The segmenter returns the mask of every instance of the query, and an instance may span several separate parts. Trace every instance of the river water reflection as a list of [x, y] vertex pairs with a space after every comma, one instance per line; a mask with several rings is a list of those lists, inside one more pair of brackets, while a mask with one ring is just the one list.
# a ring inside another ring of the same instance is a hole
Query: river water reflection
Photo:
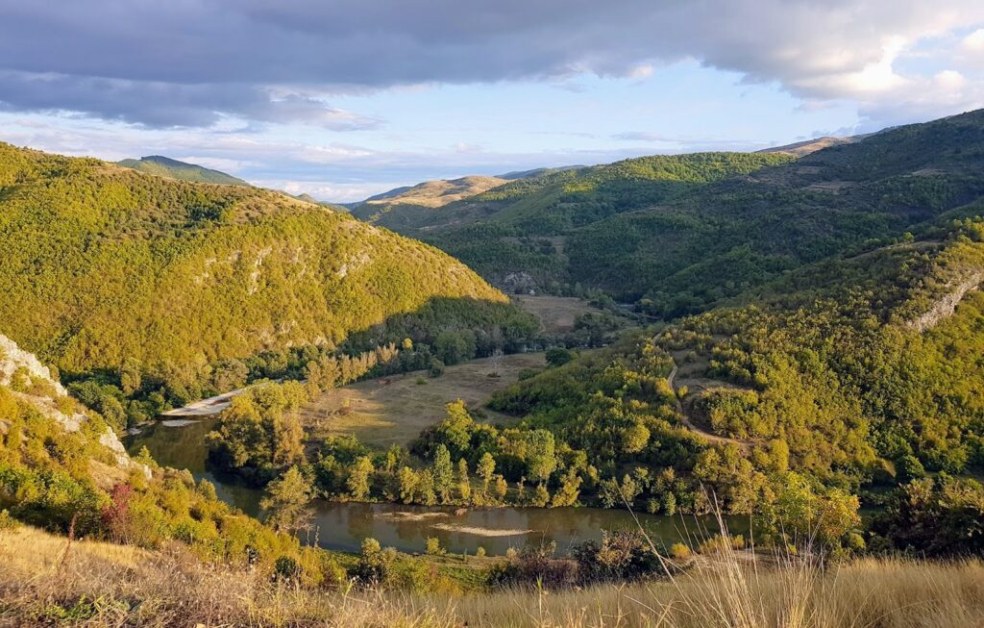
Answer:
[[[318, 500], [311, 504], [314, 510], [313, 527], [304, 540], [332, 550], [358, 551], [364, 537], [374, 537], [385, 547], [392, 547], [405, 552], [424, 552], [428, 537], [436, 537], [447, 550], [454, 553], [473, 553], [481, 546], [491, 555], [502, 555], [511, 547], [556, 543], [558, 552], [563, 553], [576, 543], [601, 538], [603, 530], [644, 529], [657, 545], [668, 545], [691, 537], [702, 538], [718, 530], [717, 522], [710, 518], [652, 516], [643, 514], [633, 515], [625, 510], [610, 510], [591, 508], [470, 508], [409, 506], [398, 504], [341, 503]], [[154, 424], [140, 434], [125, 440], [132, 454], [145, 445], [161, 465], [188, 469], [198, 479], [204, 478], [215, 484], [219, 498], [254, 516], [258, 514], [261, 492], [209, 471], [206, 464], [205, 436], [214, 424], [214, 419], [205, 419], [177, 427], [168, 427], [167, 422]], [[748, 522], [730, 517], [726, 522], [731, 532], [740, 533], [748, 529]]]

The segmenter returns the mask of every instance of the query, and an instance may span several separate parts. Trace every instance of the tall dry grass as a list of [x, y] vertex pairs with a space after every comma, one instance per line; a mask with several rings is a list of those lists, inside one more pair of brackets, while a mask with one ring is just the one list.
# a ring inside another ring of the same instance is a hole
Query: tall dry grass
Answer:
[[508, 626], [551, 627], [635, 626], [764, 628], [769, 627], [947, 628], [984, 627], [984, 563], [974, 560], [945, 563], [867, 559], [825, 567], [812, 560], [792, 557], [764, 560], [724, 547], [715, 555], [696, 558], [690, 569], [670, 580], [630, 586], [605, 586], [563, 591], [506, 590], [454, 598], [377, 592], [307, 590], [270, 581], [248, 571], [201, 563], [178, 547], [159, 552], [86, 541], [68, 544], [66, 539], [23, 527], [0, 532], [0, 626], [44, 625], [253, 626], [365, 626], [396, 627]]
[[865, 559], [824, 569], [808, 560], [785, 559], [757, 565], [737, 551], [711, 560], [698, 560], [690, 571], [669, 581], [629, 586], [608, 586], [563, 592], [513, 591], [465, 598], [454, 603], [454, 611], [459, 621], [470, 626], [588, 627], [592, 626], [692, 628], [826, 628], [830, 627], [925, 628], [984, 627], [984, 565], [979, 561], [932, 563], [898, 559]]

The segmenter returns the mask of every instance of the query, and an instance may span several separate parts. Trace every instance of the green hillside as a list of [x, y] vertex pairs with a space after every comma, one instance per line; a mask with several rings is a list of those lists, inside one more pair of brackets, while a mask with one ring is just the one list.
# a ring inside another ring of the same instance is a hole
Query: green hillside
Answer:
[[586, 474], [584, 490], [596, 483], [602, 498], [619, 505], [618, 489], [640, 508], [702, 512], [711, 506], [703, 489], [712, 489], [723, 507], [735, 513], [769, 512], [785, 488], [804, 478], [831, 497], [861, 494], [872, 507], [882, 505], [884, 488], [939, 474], [976, 475], [984, 466], [984, 371], [979, 357], [984, 353], [984, 294], [976, 289], [984, 280], [984, 221], [978, 217], [931, 231], [925, 240], [906, 240], [846, 259], [805, 267], [766, 287], [748, 304], [719, 308], [561, 366], [521, 382], [492, 400], [491, 408], [524, 417], [519, 430], [548, 430], [557, 440], [556, 450], [574, 449], [559, 460], [550, 488], [560, 487], [567, 467], [579, 459], [597, 469], [597, 481]]
[[424, 345], [447, 328], [487, 332], [489, 337], [515, 339], [536, 325], [469, 269], [435, 249], [360, 222], [350, 217], [272, 192], [248, 187], [202, 185], [149, 176], [91, 159], [73, 159], [0, 145], [0, 293], [0, 331], [59, 368], [66, 379], [90, 378], [148, 399], [167, 397], [177, 402], [235, 386], [252, 376], [279, 376], [344, 347], [349, 335], [360, 331], [357, 352], [406, 337]]
[[138, 159], [128, 159], [120, 161], [118, 165], [150, 174], [183, 181], [229, 185], [250, 186], [248, 182], [219, 171], [161, 156], [148, 156]]
[[782, 275], [786, 271], [881, 240], [888, 241], [982, 197], [984, 188], [979, 172], [984, 162], [984, 110], [932, 122], [895, 128], [813, 152], [797, 159], [785, 154], [703, 154], [635, 159], [606, 166], [559, 172], [513, 182], [429, 213], [426, 221], [410, 225], [390, 212], [389, 222], [399, 231], [428, 241], [468, 264], [492, 282], [511, 290], [511, 276], [528, 275], [542, 292], [569, 294], [597, 288], [622, 301], [637, 302], [650, 314], [668, 318], [698, 311]]

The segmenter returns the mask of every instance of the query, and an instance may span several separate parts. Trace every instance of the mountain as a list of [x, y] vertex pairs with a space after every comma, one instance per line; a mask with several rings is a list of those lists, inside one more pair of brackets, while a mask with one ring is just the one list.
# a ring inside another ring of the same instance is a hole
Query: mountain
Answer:
[[847, 254], [871, 240], [891, 240], [960, 210], [984, 196], [984, 183], [979, 175], [984, 147], [984, 110], [932, 122], [893, 128], [849, 142], [840, 142], [797, 158], [785, 153], [715, 153], [637, 159], [593, 168], [549, 174], [513, 182], [447, 206], [414, 222], [389, 217], [381, 221], [402, 233], [423, 239], [453, 255], [505, 290], [516, 277], [549, 293], [576, 294], [599, 289], [618, 300], [636, 302], [653, 315], [671, 317], [701, 310], [798, 267], [834, 255]]
[[863, 138], [863, 136], [837, 137], [835, 136], [825, 136], [818, 138], [812, 139], [781, 146], [773, 147], [757, 151], [760, 153], [779, 153], [786, 154], [796, 157], [801, 157], [820, 150], [834, 146], [853, 143]]
[[[436, 249], [364, 223], [343, 214], [271, 191], [249, 187], [204, 185], [150, 176], [92, 159], [73, 159], [0, 144], [0, 293], [0, 331], [60, 370], [65, 381], [90, 382], [79, 392], [117, 425], [157, 412], [167, 398], [176, 403], [237, 387], [252, 376], [278, 376], [339, 349], [358, 335], [361, 351], [406, 337], [426, 345], [456, 325], [502, 335], [497, 325], [535, 328], [498, 292], [465, 266]], [[133, 394], [149, 403], [141, 411], [126, 400]]]
[[390, 228], [420, 224], [427, 221], [430, 216], [440, 216], [442, 212], [434, 211], [457, 201], [474, 196], [508, 183], [508, 180], [495, 177], [469, 176], [457, 179], [429, 181], [410, 187], [398, 188], [370, 198], [352, 208], [352, 214], [358, 218]]
[[127, 159], [120, 161], [118, 165], [154, 175], [184, 181], [229, 185], [250, 186], [248, 182], [219, 171], [161, 156], [148, 156], [138, 159]]

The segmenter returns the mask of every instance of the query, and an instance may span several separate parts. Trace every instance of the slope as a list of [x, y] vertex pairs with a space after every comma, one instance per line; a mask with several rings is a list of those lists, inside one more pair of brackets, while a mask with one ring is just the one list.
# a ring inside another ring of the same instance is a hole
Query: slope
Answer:
[[432, 243], [462, 260], [499, 285], [506, 285], [505, 278], [512, 273], [527, 273], [550, 292], [561, 292], [560, 284], [568, 283], [566, 235], [578, 228], [626, 211], [668, 201], [715, 181], [789, 161], [786, 155], [722, 153], [707, 153], [691, 155], [643, 157], [601, 166], [551, 170], [538, 175], [513, 181], [483, 193], [443, 207], [438, 211], [409, 213], [399, 209], [379, 218], [382, 224]]
[[620, 301], [636, 302], [649, 314], [669, 318], [701, 310], [798, 267], [834, 255], [848, 254], [870, 240], [890, 241], [984, 196], [984, 180], [978, 175], [984, 160], [984, 110], [927, 123], [898, 127], [843, 142], [821, 141], [805, 146], [780, 147], [780, 153], [690, 155], [644, 158], [598, 167], [551, 173], [510, 183], [428, 213], [428, 220], [402, 222], [397, 229], [429, 242], [457, 257], [498, 286], [512, 290], [514, 277], [522, 277], [521, 285], [556, 294], [579, 294], [598, 289]]
[[442, 213], [437, 210], [454, 202], [480, 194], [499, 186], [506, 184], [508, 180], [494, 177], [469, 176], [457, 179], [429, 181], [410, 187], [397, 189], [371, 198], [353, 208], [352, 214], [362, 220], [397, 230], [426, 223]]
[[866, 493], [867, 487], [888, 488], [934, 473], [975, 474], [984, 466], [984, 373], [979, 355], [984, 351], [984, 294], [978, 289], [984, 280], [984, 219], [966, 219], [927, 232], [925, 240], [904, 240], [845, 259], [808, 265], [736, 301], [570, 363], [525, 380], [493, 398], [491, 408], [523, 417], [520, 430], [547, 429], [556, 436], [558, 452], [566, 446], [580, 451], [608, 485], [655, 510], [679, 509], [698, 513], [709, 507], [703, 488], [712, 488], [723, 506], [735, 513], [766, 512], [780, 487], [796, 481], [786, 474], [794, 473], [816, 486], [863, 495], [877, 504], [877, 493]]
[[569, 235], [568, 248], [577, 252], [568, 265], [573, 280], [608, 290], [620, 299], [641, 300], [645, 310], [661, 316], [675, 316], [705, 309], [708, 305], [776, 277], [786, 271], [834, 255], [848, 254], [870, 240], [888, 241], [982, 198], [984, 190], [980, 169], [984, 162], [984, 110], [936, 121], [887, 130], [851, 144], [842, 144], [813, 153], [787, 165], [707, 186], [669, 204], [626, 213], [596, 223]]
[[[428, 342], [447, 325], [494, 327], [517, 314], [504, 297], [464, 266], [435, 249], [360, 222], [340, 213], [256, 188], [195, 184], [148, 176], [91, 159], [72, 159], [0, 145], [0, 250], [4, 250], [0, 276], [0, 330], [59, 369], [66, 378], [88, 377], [147, 395], [159, 393], [181, 402], [222, 386], [223, 373], [259, 368], [271, 377], [280, 372], [269, 365], [286, 359], [283, 352], [311, 347], [327, 352], [343, 344], [354, 332], [367, 332], [395, 318], [414, 342]], [[265, 366], [240, 361], [262, 353]], [[442, 314], [428, 313], [436, 304]]]
[[145, 173], [183, 181], [219, 184], [249, 186], [248, 182], [219, 171], [161, 156], [149, 156], [138, 159], [128, 159], [120, 161], [118, 165], [140, 171]]

